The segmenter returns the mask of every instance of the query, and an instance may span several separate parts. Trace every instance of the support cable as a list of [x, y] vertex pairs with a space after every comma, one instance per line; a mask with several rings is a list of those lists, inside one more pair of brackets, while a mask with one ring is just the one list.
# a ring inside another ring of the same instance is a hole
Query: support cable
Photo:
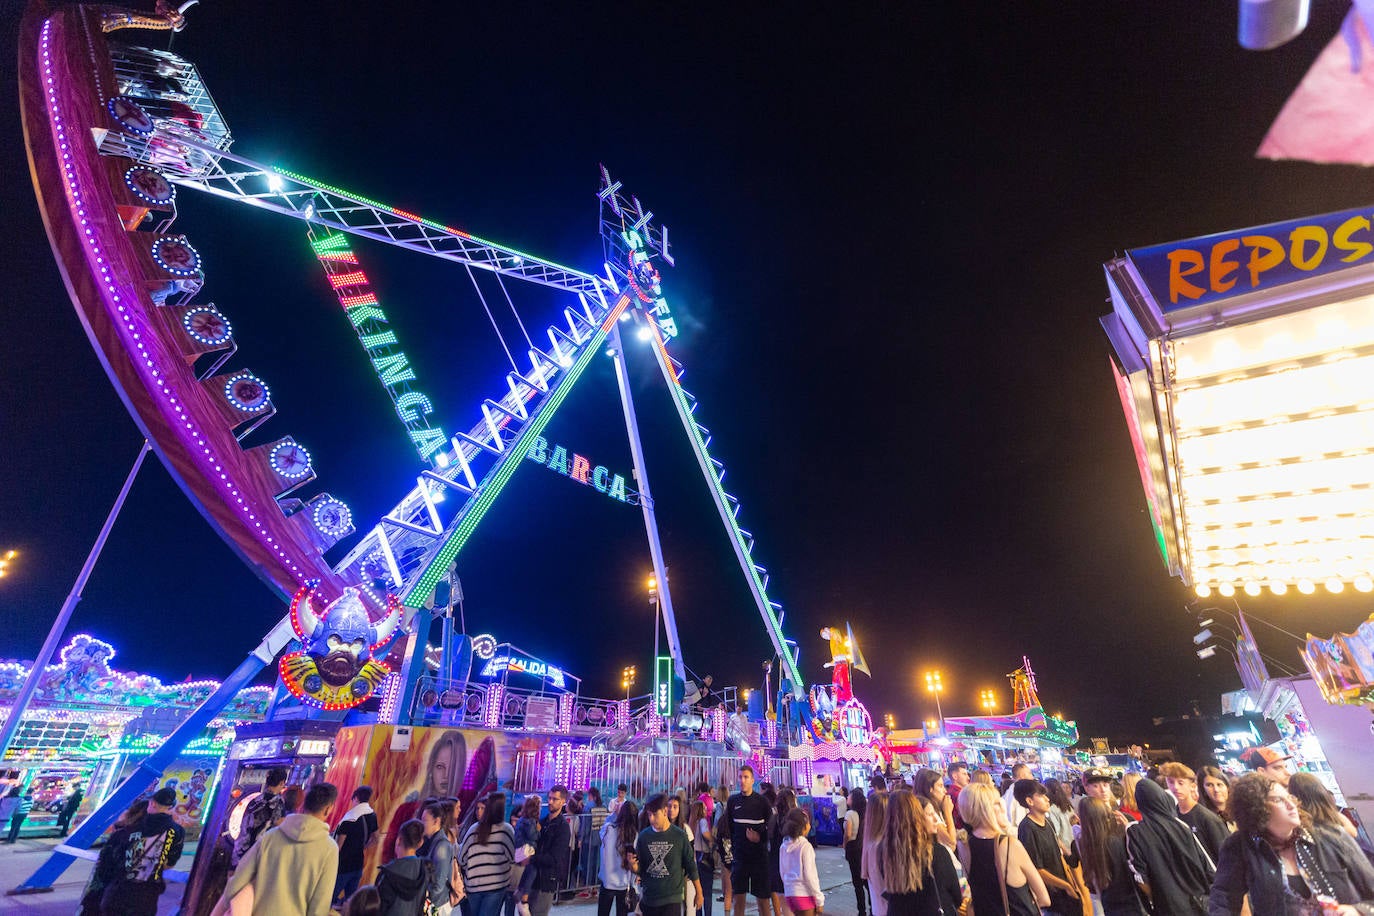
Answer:
[[496, 273], [495, 276], [498, 283], [529, 347], [533, 348], [533, 343], [503, 282], [499, 273]]
[[483, 294], [475, 278], [470, 265], [464, 264], [465, 268], [496, 334], [507, 356], [513, 371], [519, 372], [519, 368], [511, 352], [508, 347]]

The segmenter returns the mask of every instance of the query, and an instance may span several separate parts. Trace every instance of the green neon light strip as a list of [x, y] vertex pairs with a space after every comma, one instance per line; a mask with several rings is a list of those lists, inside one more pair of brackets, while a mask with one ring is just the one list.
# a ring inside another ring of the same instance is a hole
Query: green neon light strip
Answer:
[[423, 605], [511, 478], [524, 461], [535, 438], [541, 434], [603, 344], [610, 329], [630, 302], [629, 294], [622, 294], [598, 330], [583, 346], [583, 351], [556, 387], [542, 404], [512, 445], [505, 458], [481, 481], [477, 496], [466, 505], [460, 516], [461, 520], [449, 539], [434, 557], [411, 591], [401, 599], [406, 607], [419, 608]]
[[472, 234], [368, 198], [346, 190], [329, 185], [304, 175], [283, 169], [273, 169], [275, 174], [324, 190], [413, 221], [432, 229], [517, 255], [523, 259], [563, 271], [576, 276], [591, 279], [590, 276], [581, 272], [493, 241], [487, 240]]
[[721, 513], [744, 556], [748, 558], [748, 572], [762, 601], [762, 609], [766, 623], [775, 639], [776, 646], [782, 649], [781, 657], [792, 680], [794, 690], [805, 690], [805, 685], [796, 666], [766, 592], [766, 588], [756, 568], [742, 531], [734, 514], [728, 510], [729, 501], [717, 476], [707, 447], [698, 430], [685, 395], [671, 368], [662, 335], [655, 328], [654, 339], [656, 356], [672, 393], [681, 418], [688, 431], [702, 467], [707, 470], [707, 477], [716, 493]]

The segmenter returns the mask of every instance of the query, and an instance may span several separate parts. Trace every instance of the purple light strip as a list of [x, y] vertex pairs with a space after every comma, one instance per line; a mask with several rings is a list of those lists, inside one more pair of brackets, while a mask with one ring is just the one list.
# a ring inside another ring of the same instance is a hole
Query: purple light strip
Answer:
[[186, 432], [180, 434], [189, 449], [192, 439], [219, 476], [219, 486], [233, 497], [242, 514], [259, 531], [263, 543], [272, 549], [300, 583], [304, 581], [304, 575], [252, 511], [244, 505], [243, 495], [224, 471], [220, 461], [192, 422], [182, 404], [143, 342], [143, 330], [135, 320], [135, 315], [123, 304], [120, 289], [87, 217], [86, 205], [76, 171], [80, 161], [73, 158], [73, 143], [69, 142], [59, 102], [51, 55], [51, 34], [53, 18], [43, 23], [39, 47], [49, 119], [62, 157], [62, 170], [68, 198], [80, 222], [89, 254], [100, 274], [101, 294], [107, 307], [113, 306], [121, 320], [126, 352], [131, 344], [138, 350], [135, 369], [150, 376]]

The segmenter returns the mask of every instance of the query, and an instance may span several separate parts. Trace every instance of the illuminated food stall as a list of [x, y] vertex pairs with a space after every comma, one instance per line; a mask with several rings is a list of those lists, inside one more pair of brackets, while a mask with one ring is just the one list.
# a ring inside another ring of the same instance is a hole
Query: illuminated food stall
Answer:
[[1114, 351], [1113, 368], [1135, 451], [1157, 543], [1168, 570], [1203, 596], [1317, 591], [1374, 590], [1374, 337], [1374, 241], [1368, 209], [1357, 209], [1132, 250], [1104, 265], [1113, 309], [1102, 321]]

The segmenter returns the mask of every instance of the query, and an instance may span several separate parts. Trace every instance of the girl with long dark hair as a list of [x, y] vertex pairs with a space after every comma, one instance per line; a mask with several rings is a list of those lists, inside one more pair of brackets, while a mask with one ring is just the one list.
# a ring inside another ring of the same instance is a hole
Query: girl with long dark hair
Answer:
[[494, 793], [488, 798], [480, 821], [469, 827], [463, 840], [458, 858], [465, 890], [468, 896], [468, 911], [471, 916], [498, 916], [507, 893], [514, 861], [514, 830], [505, 820], [505, 797], [503, 793]]
[[1126, 829], [1116, 816], [1112, 806], [1102, 799], [1086, 796], [1079, 805], [1080, 833], [1076, 846], [1085, 881], [1091, 893], [1100, 903], [1104, 916], [1145, 916], [1146, 913], [1127, 863], [1125, 840]]
[[613, 902], [617, 916], [627, 916], [628, 908], [627, 893], [633, 883], [634, 878], [630, 865], [630, 860], [638, 834], [639, 812], [634, 802], [627, 799], [619, 806], [615, 815], [604, 822], [600, 832], [602, 853], [599, 876], [601, 885], [598, 900], [598, 916], [609, 916]]

